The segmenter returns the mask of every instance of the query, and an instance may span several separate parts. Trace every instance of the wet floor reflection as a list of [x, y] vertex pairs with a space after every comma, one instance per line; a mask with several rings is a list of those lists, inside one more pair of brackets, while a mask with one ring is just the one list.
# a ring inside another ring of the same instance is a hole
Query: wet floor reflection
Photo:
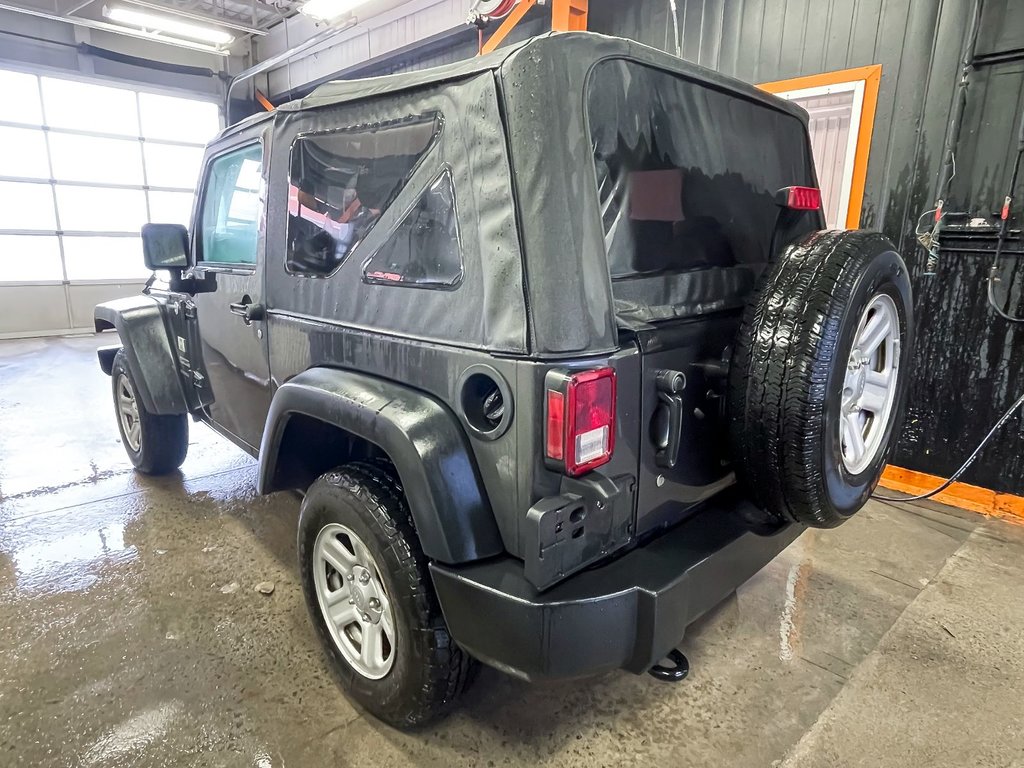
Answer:
[[94, 530], [75, 531], [47, 540], [32, 540], [10, 553], [14, 563], [18, 589], [27, 593], [80, 591], [93, 585], [99, 578], [99, 570], [105, 565], [128, 563], [137, 556], [136, 548], [125, 543], [123, 523], [111, 523]]
[[791, 545], [789, 552], [797, 559], [788, 568], [782, 609], [779, 622], [779, 659], [784, 662], [790, 662], [800, 655], [803, 623], [809, 582], [812, 571], [812, 558], [811, 553], [818, 532], [807, 533]]

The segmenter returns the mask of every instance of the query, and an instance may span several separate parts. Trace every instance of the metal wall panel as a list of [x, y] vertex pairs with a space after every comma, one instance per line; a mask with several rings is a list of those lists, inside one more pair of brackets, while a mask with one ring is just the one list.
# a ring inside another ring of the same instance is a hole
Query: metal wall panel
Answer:
[[[925, 255], [913, 236], [918, 217], [933, 205], [945, 131], [959, 75], [959, 55], [973, 12], [974, 0], [678, 0], [674, 21], [669, 0], [624, 3], [617, 0], [590, 0], [590, 29], [632, 38], [751, 82], [766, 82], [871, 64], [883, 65], [864, 199], [862, 226], [883, 230], [898, 246], [912, 271], [919, 328], [907, 423], [894, 461], [900, 466], [943, 476], [953, 471], [1024, 388], [1024, 326], [1011, 327], [989, 310], [985, 294], [989, 256], [952, 251], [943, 254], [939, 275], [924, 276]], [[950, 195], [952, 209], [991, 213], [1002, 199], [1016, 141], [1017, 120], [1024, 105], [1024, 64], [1018, 59], [974, 71], [957, 157], [957, 173]], [[963, 480], [1001, 491], [1024, 493], [1024, 427], [1018, 418], [1010, 422]], [[1018, 0], [985, 0], [978, 54], [1024, 48], [1024, 4]], [[1024, 312], [1024, 269], [1007, 267], [1004, 278]]]
[[[70, 24], [0, 10], [0, 66], [37, 67], [51, 71], [60, 70], [89, 77], [108, 78], [127, 84], [175, 89], [185, 94], [220, 96], [222, 85], [215, 73], [230, 66], [238, 67], [240, 60], [236, 58], [225, 59], [215, 55], [168, 46], [108, 32], [75, 27]], [[155, 67], [143, 67], [82, 52], [77, 47], [81, 42], [119, 54], [205, 70], [207, 74], [165, 71]]]
[[[378, 15], [367, 15], [355, 26], [343, 32], [312, 54], [299, 57], [288, 64], [272, 70], [264, 77], [258, 78], [259, 86], [270, 99], [277, 102], [296, 94], [307, 92], [309, 84], [323, 82], [349, 70], [360, 70], [368, 63], [385, 59], [436, 36], [445, 37], [454, 30], [463, 32], [468, 8], [463, 0], [411, 0]], [[311, 19], [300, 14], [289, 18], [256, 43], [256, 60], [263, 60], [294, 46], [318, 31]]]

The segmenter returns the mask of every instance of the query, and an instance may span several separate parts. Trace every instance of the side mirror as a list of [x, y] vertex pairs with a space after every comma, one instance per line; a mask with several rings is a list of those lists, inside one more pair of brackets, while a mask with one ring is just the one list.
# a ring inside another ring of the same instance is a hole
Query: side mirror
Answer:
[[162, 269], [181, 270], [191, 266], [187, 228], [178, 224], [165, 224], [149, 223], [142, 226], [143, 253], [145, 266], [152, 270]]

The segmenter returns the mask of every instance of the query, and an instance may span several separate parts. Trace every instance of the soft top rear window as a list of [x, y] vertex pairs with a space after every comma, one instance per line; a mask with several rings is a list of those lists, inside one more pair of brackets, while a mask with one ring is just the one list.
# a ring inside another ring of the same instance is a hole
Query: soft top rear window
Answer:
[[781, 187], [815, 184], [805, 129], [797, 118], [763, 104], [627, 60], [610, 60], [597, 64], [588, 81], [587, 110], [609, 266], [619, 322], [648, 322], [741, 305], [771, 255], [771, 250], [817, 227], [815, 214], [782, 220], [774, 197]]

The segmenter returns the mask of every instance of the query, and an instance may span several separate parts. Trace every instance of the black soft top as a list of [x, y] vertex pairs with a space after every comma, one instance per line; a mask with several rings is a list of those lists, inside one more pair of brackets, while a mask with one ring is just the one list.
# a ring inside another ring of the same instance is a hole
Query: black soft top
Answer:
[[[489, 54], [433, 68], [361, 79], [331, 81], [315, 89], [309, 96], [282, 105], [278, 109], [282, 111], [296, 111], [346, 103], [416, 88], [460, 80], [487, 71], [501, 70], [506, 74], [514, 74], [514, 69], [533, 66], [538, 62], [533, 56], [538, 53], [548, 56], [555, 52], [564, 57], [587, 63], [587, 68], [603, 59], [621, 57], [644, 63], [694, 79], [704, 81], [714, 87], [761, 101], [806, 120], [806, 113], [793, 103], [769, 94], [751, 85], [681, 59], [649, 46], [625, 39], [589, 32], [556, 33], [550, 32], [497, 50]], [[584, 84], [567, 81], [561, 84], [551, 83], [571, 93], [576, 85], [580, 90]], [[557, 45], [551, 46], [552, 37], [557, 39]]]
[[[623, 59], [646, 65], [796, 118], [792, 129], [806, 131], [806, 112], [794, 104], [746, 84], [633, 41], [591, 33], [548, 33], [486, 55], [431, 69], [364, 79], [329, 82], [305, 97], [282, 105], [276, 111], [225, 130], [223, 137], [276, 115], [275, 125], [283, 125], [300, 116], [341, 105], [351, 106], [353, 121], [364, 111], [369, 115], [378, 97], [410, 96], [443, 87], [457, 110], [462, 98], [467, 113], [477, 113], [483, 79], [502, 105], [493, 127], [506, 135], [502, 156], [510, 165], [518, 214], [518, 238], [521, 249], [522, 286], [491, 284], [494, 295], [525, 289], [528, 309], [526, 350], [537, 356], [552, 358], [608, 352], [618, 347], [618, 329], [594, 174], [593, 146], [586, 125], [586, 83], [601, 61]], [[467, 146], [462, 151], [494, 152], [496, 148]], [[723, 134], [722, 125], [707, 125], [706, 131]]]

